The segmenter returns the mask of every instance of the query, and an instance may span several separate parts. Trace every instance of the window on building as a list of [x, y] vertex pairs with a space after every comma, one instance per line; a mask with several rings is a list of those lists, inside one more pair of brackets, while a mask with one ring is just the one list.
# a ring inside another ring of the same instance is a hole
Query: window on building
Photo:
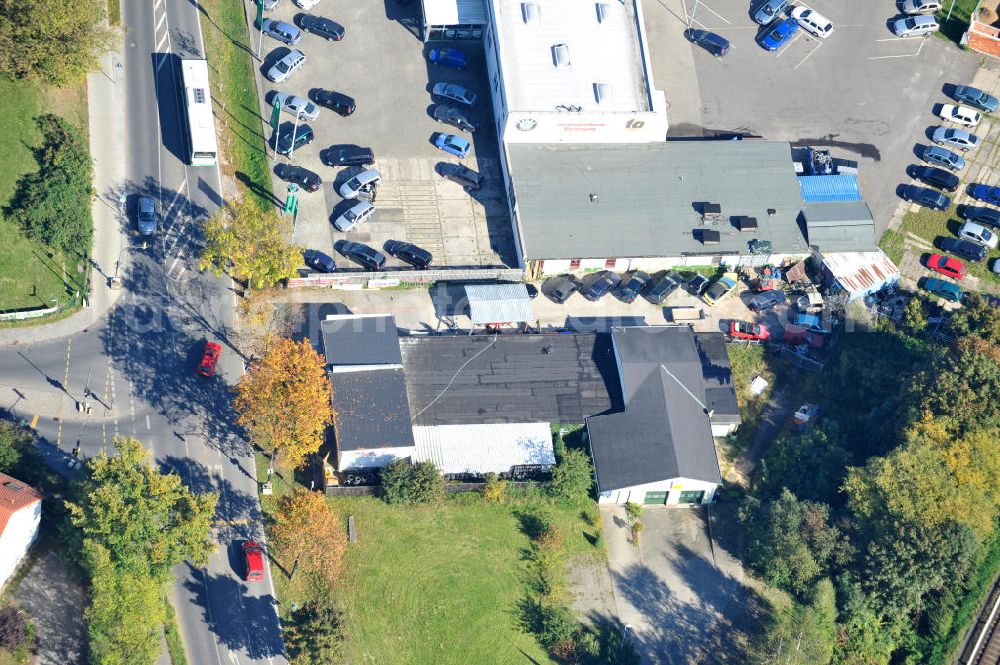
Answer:
[[615, 258], [607, 258], [605, 264], [605, 268], [608, 269], [613, 269], [616, 267], [616, 263], [617, 259]]

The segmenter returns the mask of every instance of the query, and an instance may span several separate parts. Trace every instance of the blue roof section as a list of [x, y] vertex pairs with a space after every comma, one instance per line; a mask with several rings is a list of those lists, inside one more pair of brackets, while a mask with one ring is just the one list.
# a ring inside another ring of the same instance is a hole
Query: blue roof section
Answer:
[[852, 174], [839, 174], [837, 175], [824, 175], [798, 176], [797, 178], [803, 200], [807, 203], [846, 202], [862, 201], [856, 175]]

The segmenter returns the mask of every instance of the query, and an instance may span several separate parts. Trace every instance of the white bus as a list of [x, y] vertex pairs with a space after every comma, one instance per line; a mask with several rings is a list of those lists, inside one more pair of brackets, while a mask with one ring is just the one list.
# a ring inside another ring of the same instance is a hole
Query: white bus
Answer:
[[208, 77], [207, 61], [203, 59], [184, 59], [182, 63], [182, 82], [184, 93], [185, 116], [186, 124], [185, 129], [189, 161], [193, 166], [212, 166], [217, 164], [217, 143]]

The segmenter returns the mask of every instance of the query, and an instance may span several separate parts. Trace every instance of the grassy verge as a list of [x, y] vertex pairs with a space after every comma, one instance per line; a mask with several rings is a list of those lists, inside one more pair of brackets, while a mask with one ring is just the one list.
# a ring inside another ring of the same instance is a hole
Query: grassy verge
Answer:
[[[907, 212], [900, 227], [900, 234], [911, 233], [925, 240], [933, 246], [935, 238], [939, 236], [954, 237], [962, 223], [956, 216], [947, 212], [936, 211], [921, 207], [917, 212]], [[969, 275], [978, 278], [985, 284], [1000, 286], [1000, 276], [990, 270], [990, 266], [1000, 257], [1000, 249], [995, 249], [990, 251], [985, 261], [980, 263], [965, 262], [969, 269]]]
[[895, 264], [899, 265], [902, 260], [905, 251], [904, 242], [904, 236], [900, 233], [891, 229], [887, 229], [884, 233], [880, 241], [879, 246], [889, 257]]
[[179, 631], [179, 627], [177, 621], [176, 613], [168, 594], [165, 598], [165, 602], [167, 618], [164, 627], [168, 652], [172, 665], [187, 665], [187, 659], [183, 641]]
[[120, 25], [121, 19], [121, 15], [120, 0], [107, 0], [108, 12], [108, 17], [110, 24], [115, 26]]
[[254, 62], [246, 27], [243, 2], [227, 0], [203, 0], [201, 7], [203, 12], [202, 23], [206, 51], [211, 71], [213, 98], [221, 148], [224, 154], [223, 169], [244, 186], [263, 208], [274, 207], [270, 197], [271, 182], [255, 82]]
[[[962, 36], [968, 27], [972, 12], [976, 8], [977, 0], [954, 0], [954, 2], [945, 2], [943, 9], [937, 16], [941, 27], [938, 35], [959, 44]], [[951, 10], [949, 19], [949, 9]]]

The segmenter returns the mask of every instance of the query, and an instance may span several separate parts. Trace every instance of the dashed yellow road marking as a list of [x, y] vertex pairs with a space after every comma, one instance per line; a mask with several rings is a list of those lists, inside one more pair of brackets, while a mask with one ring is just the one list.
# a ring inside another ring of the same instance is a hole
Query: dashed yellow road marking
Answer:
[[31, 425], [30, 425], [32, 429], [36, 428], [39, 417], [38, 415], [34, 415], [31, 422]]
[[[66, 391], [68, 383], [68, 377], [70, 369], [71, 352], [72, 338], [68, 338], [67, 343], [66, 364], [63, 385], [63, 390]], [[57, 433], [57, 448], [59, 448], [61, 443], [61, 436], [63, 421], [63, 411], [65, 399], [60, 399], [60, 405], [58, 421], [59, 423]]]

